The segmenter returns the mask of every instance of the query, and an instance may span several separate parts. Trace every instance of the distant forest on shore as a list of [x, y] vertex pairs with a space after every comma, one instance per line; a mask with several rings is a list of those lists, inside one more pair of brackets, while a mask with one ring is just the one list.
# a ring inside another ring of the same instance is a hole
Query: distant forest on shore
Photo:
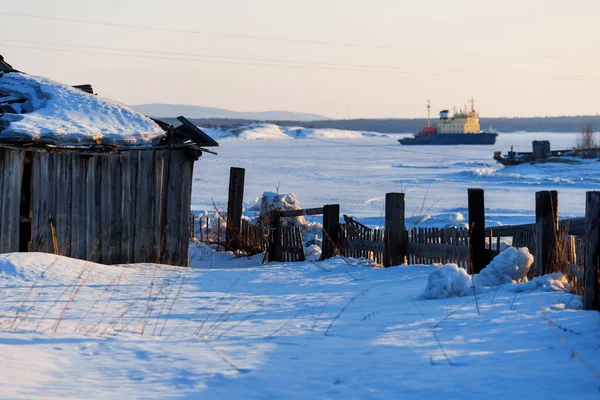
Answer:
[[[189, 119], [198, 126], [213, 128], [218, 127], [225, 127], [235, 125], [261, 122], [270, 123], [282, 126], [295, 126], [309, 128], [322, 128], [341, 129], [357, 131], [366, 131], [384, 133], [415, 133], [428, 123], [426, 119], [364, 119], [328, 120], [301, 122], [297, 121], [262, 121], [243, 119], [204, 118], [200, 119]], [[580, 132], [583, 128], [591, 125], [594, 130], [600, 129], [600, 115], [593, 116], [578, 116], [511, 118], [487, 118], [483, 117], [480, 119], [481, 129], [485, 131], [491, 126], [496, 131], [505, 133], [522, 131], [531, 132]], [[161, 118], [166, 122], [177, 125], [177, 121], [173, 118]]]

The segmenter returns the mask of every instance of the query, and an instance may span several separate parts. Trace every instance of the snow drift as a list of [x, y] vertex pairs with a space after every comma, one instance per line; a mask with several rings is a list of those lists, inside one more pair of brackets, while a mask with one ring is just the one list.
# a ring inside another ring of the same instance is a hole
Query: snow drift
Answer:
[[15, 141], [37, 141], [50, 144], [69, 145], [90, 145], [99, 142], [124, 146], [141, 146], [150, 144], [153, 140], [164, 136], [164, 131], [149, 118], [124, 105], [108, 99], [86, 93], [78, 89], [43, 78], [17, 73], [9, 73], [0, 76], [0, 93], [17, 98], [25, 98], [26, 102], [15, 107], [20, 114], [4, 114], [1, 121], [10, 123], [7, 128], [0, 133], [0, 138]]
[[518, 249], [514, 247], [509, 247], [493, 259], [490, 264], [474, 277], [475, 284], [481, 286], [497, 286], [508, 283], [515, 283], [522, 282], [527, 280], [527, 274], [534, 260], [532, 256], [527, 248], [522, 248]]
[[361, 139], [365, 137], [390, 137], [390, 135], [370, 132], [354, 131], [335, 129], [318, 129], [299, 127], [278, 126], [278, 125], [266, 123], [257, 123], [255, 124], [246, 124], [223, 128], [208, 128], [202, 127], [203, 131], [215, 139], [232, 138], [236, 138], [249, 140], [296, 139]]
[[422, 296], [427, 299], [440, 299], [452, 297], [459, 297], [465, 295], [471, 283], [471, 278], [463, 268], [459, 268], [456, 264], [447, 264], [438, 268], [429, 275], [427, 286]]
[[[494, 258], [490, 264], [479, 273], [471, 278], [464, 269], [460, 268], [455, 264], [449, 264], [439, 267], [429, 275], [427, 285], [422, 295], [425, 299], [438, 299], [463, 296], [467, 293], [467, 289], [475, 283], [476, 287], [494, 287], [506, 284], [513, 284], [527, 282], [527, 274], [533, 262], [533, 257], [526, 248], [519, 248], [509, 247]], [[560, 287], [562, 283], [550, 283], [546, 280], [540, 280], [527, 286], [522, 286], [520, 290], [534, 290], [539, 287], [547, 285], [551, 287]], [[552, 278], [561, 280], [562, 273], [560, 277]]]

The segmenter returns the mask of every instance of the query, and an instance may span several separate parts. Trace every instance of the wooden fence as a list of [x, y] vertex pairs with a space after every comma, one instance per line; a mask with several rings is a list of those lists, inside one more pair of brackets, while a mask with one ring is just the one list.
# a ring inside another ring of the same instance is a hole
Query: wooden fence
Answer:
[[469, 231], [465, 228], [450, 227], [445, 229], [433, 228], [414, 228], [408, 233], [407, 260], [409, 264], [454, 263], [466, 269], [468, 267], [469, 255]]
[[[227, 233], [226, 227], [221, 228], [224, 224], [224, 218], [218, 214], [211, 218], [210, 215], [198, 215], [190, 214], [190, 239], [209, 244], [215, 244], [220, 246], [227, 247], [228, 243], [226, 239]], [[239, 235], [237, 239], [238, 250], [243, 250], [250, 255], [261, 253], [267, 251], [269, 242], [268, 237], [268, 231], [261, 226], [256, 225], [245, 219], [241, 220]]]
[[[405, 264], [455, 263], [463, 268], [467, 268], [469, 255], [468, 244], [468, 229], [452, 227], [447, 229], [429, 228], [414, 228], [410, 230], [405, 230], [405, 238], [407, 245]], [[383, 266], [385, 245], [385, 230], [378, 228], [370, 228], [344, 215], [345, 223], [340, 225], [340, 254], [345, 257], [356, 258], [362, 258]]]
[[[532, 276], [540, 275], [558, 271], [567, 273], [577, 290], [583, 294], [585, 309], [600, 309], [600, 192], [588, 192], [586, 199], [586, 217], [562, 221], [558, 221], [558, 195], [556, 191], [542, 191], [536, 193], [536, 220], [534, 224], [485, 228], [484, 191], [476, 188], [468, 190], [468, 228], [449, 228], [443, 229], [418, 227], [406, 230], [404, 193], [387, 193], [385, 200], [385, 229], [372, 229], [344, 215], [344, 223], [340, 224], [340, 206], [336, 204], [302, 210], [272, 211], [269, 229], [254, 227], [240, 220], [243, 194], [243, 170], [232, 169], [232, 175], [237, 173], [237, 178], [230, 178], [230, 202], [237, 203], [238, 211], [229, 210], [228, 225], [224, 245], [233, 250], [251, 246], [258, 251], [267, 249], [269, 261], [300, 261], [304, 259], [302, 234], [299, 229], [286, 227], [282, 222], [284, 218], [323, 214], [322, 259], [330, 258], [336, 255], [369, 259], [386, 267], [401, 264], [443, 263], [452, 262], [466, 268], [471, 273], [479, 273], [501, 251], [502, 237], [511, 237], [513, 246], [526, 247], [536, 256]], [[232, 212], [235, 218], [232, 224]], [[217, 242], [221, 242], [217, 233]]]

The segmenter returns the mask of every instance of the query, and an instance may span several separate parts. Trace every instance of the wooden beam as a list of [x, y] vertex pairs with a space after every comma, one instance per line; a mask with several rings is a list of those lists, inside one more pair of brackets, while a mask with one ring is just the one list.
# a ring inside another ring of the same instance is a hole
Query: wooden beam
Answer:
[[339, 244], [339, 233], [340, 229], [339, 225], [340, 213], [340, 207], [337, 203], [333, 205], [325, 205], [323, 208], [323, 230], [322, 249], [321, 260], [329, 259], [336, 255]]
[[281, 261], [281, 253], [279, 250], [282, 244], [281, 241], [282, 229], [281, 216], [279, 211], [272, 211], [270, 214], [269, 246], [268, 253], [268, 258], [269, 262], [277, 261]]
[[470, 262], [471, 273], [479, 273], [482, 269], [486, 267], [490, 260], [490, 256], [485, 247], [485, 218], [484, 195], [483, 189], [475, 188], [470, 188], [468, 191], [468, 205], [469, 227], [469, 240]]
[[586, 207], [584, 245], [585, 250], [584, 263], [584, 290], [583, 301], [585, 310], [600, 310], [600, 292], [598, 279], [600, 274], [600, 191], [586, 192]]
[[535, 265], [536, 275], [540, 276], [546, 274], [553, 272], [556, 250], [556, 237], [558, 226], [558, 196], [557, 191], [541, 191], [536, 193], [536, 228], [535, 232], [536, 236]]
[[[486, 228], [486, 232], [493, 230], [495, 236], [505, 237], [516, 236], [514, 234], [526, 232], [526, 233], [535, 231], [535, 223], [531, 224], [525, 224], [505, 226], [501, 226]], [[574, 218], [570, 219], [559, 220], [559, 230], [564, 231], [568, 231], [569, 235], [578, 236], [583, 236], [585, 227], [585, 218]]]
[[395, 265], [400, 265], [405, 263], [406, 250], [405, 229], [405, 193], [387, 193], [385, 200], [385, 238], [384, 261], [384, 266], [389, 267]]
[[283, 217], [297, 217], [301, 216], [320, 215], [324, 213], [324, 209], [325, 208], [322, 207], [318, 208], [313, 208], [297, 210], [291, 210], [280, 212], [280, 216]]
[[228, 249], [234, 251], [242, 249], [241, 239], [241, 225], [243, 206], [243, 201], [245, 174], [245, 169], [241, 168], [231, 167], [230, 174], [228, 200], [227, 220], [226, 241]]

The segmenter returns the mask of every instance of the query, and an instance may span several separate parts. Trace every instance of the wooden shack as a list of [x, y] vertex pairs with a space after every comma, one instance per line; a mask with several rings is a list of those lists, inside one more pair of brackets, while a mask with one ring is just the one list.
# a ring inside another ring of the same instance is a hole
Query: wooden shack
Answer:
[[179, 117], [183, 125], [176, 127], [154, 120], [165, 131], [162, 140], [142, 148], [128, 148], [100, 143], [82, 146], [65, 146], [36, 142], [11, 141], [5, 138], [0, 139], [0, 252], [47, 252], [106, 264], [127, 263], [158, 263], [182, 266], [188, 266], [189, 221], [194, 162], [207, 150], [203, 146], [219, 145], [184, 118]]
[[536, 159], [541, 159], [549, 157], [551, 154], [551, 148], [550, 141], [546, 140], [543, 140], [539, 141], [533, 141], [532, 144], [532, 149], [533, 157]]

